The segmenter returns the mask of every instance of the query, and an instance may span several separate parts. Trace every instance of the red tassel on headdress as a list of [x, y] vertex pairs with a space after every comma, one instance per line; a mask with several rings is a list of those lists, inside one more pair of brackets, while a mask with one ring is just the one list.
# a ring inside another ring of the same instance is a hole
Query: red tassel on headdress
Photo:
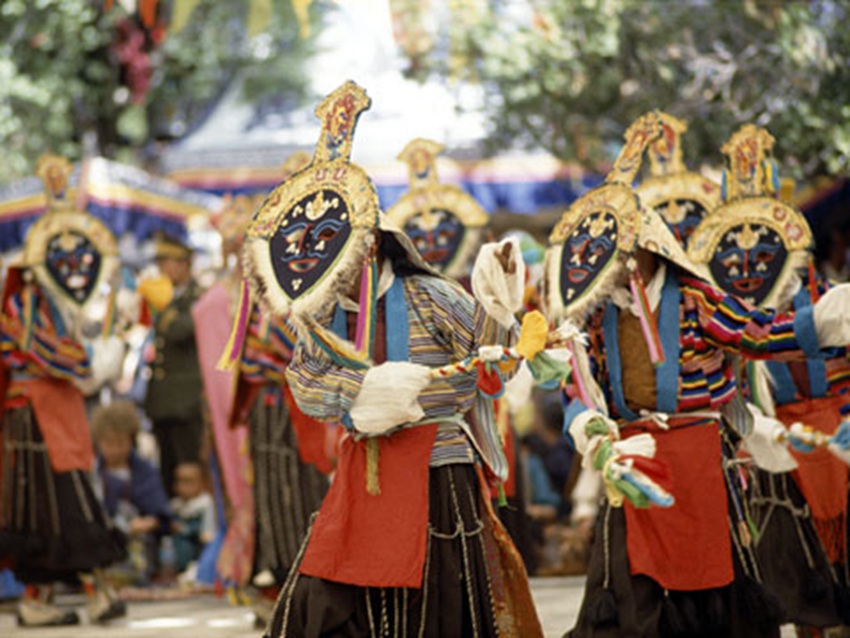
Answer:
[[808, 282], [812, 305], [816, 304], [819, 298], [819, 292], [817, 282], [816, 272], [814, 263], [814, 259], [810, 255], [808, 266]]

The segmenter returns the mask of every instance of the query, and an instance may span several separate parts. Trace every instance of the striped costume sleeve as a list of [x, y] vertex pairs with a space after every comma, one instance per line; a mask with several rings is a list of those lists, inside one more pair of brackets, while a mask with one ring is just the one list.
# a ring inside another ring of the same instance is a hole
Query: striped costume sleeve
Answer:
[[[89, 357], [83, 345], [68, 337], [59, 335], [45, 303], [39, 303], [36, 312], [29, 349], [24, 354], [30, 363], [34, 365], [47, 376], [68, 380], [87, 378], [91, 373]], [[14, 347], [19, 348], [24, 335], [23, 314], [23, 301], [20, 295], [14, 295], [8, 299], [4, 312], [4, 328], [5, 338], [15, 343]], [[10, 344], [6, 343], [4, 348]]]
[[298, 407], [306, 414], [318, 420], [330, 423], [340, 423], [350, 410], [363, 382], [365, 371], [346, 368], [334, 364], [318, 347], [312, 340], [299, 337], [290, 362], [286, 370], [286, 378]]
[[[407, 277], [405, 284], [417, 320], [410, 323], [411, 360], [433, 368], [462, 360], [476, 353], [481, 345], [510, 345], [516, 336], [516, 331], [508, 331], [486, 314], [481, 305], [458, 285], [430, 276]], [[471, 374], [462, 374], [432, 380], [420, 395], [419, 400], [427, 418], [444, 417], [466, 412], [472, 408], [476, 397], [476, 376]]]
[[487, 314], [482, 305], [476, 302], [474, 298], [457, 284], [429, 276], [417, 276], [408, 278], [411, 284], [407, 289], [414, 299], [414, 307], [418, 309], [424, 307], [429, 309], [430, 317], [442, 338], [451, 349], [454, 361], [459, 361], [471, 355], [476, 355], [480, 346], [489, 345], [513, 345], [518, 337], [518, 329], [508, 330]]
[[682, 278], [681, 283], [686, 307], [695, 305], [702, 336], [708, 344], [730, 352], [743, 354], [755, 359], [801, 360], [808, 356], [818, 356], [820, 350], [815, 333], [811, 306], [796, 313], [782, 314], [772, 310], [756, 308], [699, 280], [691, 278]]

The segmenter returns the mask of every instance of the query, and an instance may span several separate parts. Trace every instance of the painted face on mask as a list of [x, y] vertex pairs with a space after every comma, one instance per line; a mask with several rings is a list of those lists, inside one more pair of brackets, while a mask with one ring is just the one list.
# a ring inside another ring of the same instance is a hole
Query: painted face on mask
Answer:
[[780, 235], [770, 227], [760, 224], [740, 224], [728, 230], [718, 244], [709, 266], [714, 279], [725, 291], [736, 295], [755, 305], [761, 304], [768, 296], [773, 289], [784, 267], [788, 253]]
[[101, 266], [101, 256], [89, 239], [82, 234], [70, 231], [66, 231], [51, 238], [48, 243], [45, 259], [46, 270], [60, 288], [79, 304], [84, 303], [92, 293], [98, 278]]
[[419, 214], [413, 216], [405, 224], [403, 229], [425, 261], [439, 270], [444, 270], [454, 259], [465, 235], [465, 227], [455, 215], [449, 211], [437, 209], [432, 211], [426, 216]]
[[321, 282], [331, 269], [344, 248], [351, 234], [348, 208], [343, 198], [333, 190], [323, 189], [299, 200], [288, 213], [269, 243], [272, 264], [277, 281], [290, 299], [295, 299], [309, 291]]
[[705, 207], [697, 201], [688, 199], [676, 199], [655, 206], [655, 210], [661, 215], [667, 225], [674, 234], [680, 245], [687, 249], [689, 239], [696, 228], [706, 215], [707, 211]]
[[584, 294], [616, 255], [618, 230], [616, 217], [606, 212], [597, 212], [586, 216], [564, 241], [561, 264], [560, 291], [565, 305], [571, 304]]

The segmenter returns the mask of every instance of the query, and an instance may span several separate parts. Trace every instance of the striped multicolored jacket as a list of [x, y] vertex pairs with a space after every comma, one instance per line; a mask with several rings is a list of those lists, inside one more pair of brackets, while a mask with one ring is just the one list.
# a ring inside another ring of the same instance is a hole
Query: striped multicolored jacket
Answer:
[[[0, 355], [12, 381], [6, 403], [8, 408], [22, 400], [21, 387], [14, 384], [14, 380], [53, 378], [71, 381], [86, 378], [90, 373], [90, 360], [84, 346], [67, 336], [59, 312], [35, 286], [28, 292], [15, 293], [7, 298], [0, 321]], [[32, 332], [28, 336], [28, 323]], [[32, 317], [31, 321], [26, 320], [28, 316]]]
[[[794, 314], [780, 314], [774, 311], [754, 308], [733, 296], [728, 295], [697, 278], [677, 273], [680, 295], [680, 365], [678, 395], [678, 412], [716, 410], [732, 399], [737, 389], [736, 377], [726, 353], [739, 354], [755, 359], [800, 360], [808, 356], [817, 356], [819, 352], [811, 308]], [[589, 349], [595, 376], [602, 387], [613, 416], [617, 416], [611, 392], [605, 349], [619, 346], [605, 343], [602, 326], [604, 312], [602, 308], [589, 319], [588, 330], [590, 338]], [[567, 416], [574, 417], [580, 410], [570, 409]]]
[[294, 327], [285, 319], [270, 319], [255, 305], [252, 309], [240, 364], [240, 372], [244, 380], [249, 383], [282, 385], [286, 383], [285, 373], [293, 352], [297, 337]]

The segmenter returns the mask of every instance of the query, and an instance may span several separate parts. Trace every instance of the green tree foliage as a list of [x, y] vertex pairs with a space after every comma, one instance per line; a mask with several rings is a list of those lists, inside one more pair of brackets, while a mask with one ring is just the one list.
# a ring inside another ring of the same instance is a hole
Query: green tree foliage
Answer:
[[[769, 128], [777, 139], [776, 153], [785, 171], [799, 178], [823, 173], [834, 174], [850, 170], [850, 30], [850, 6], [846, 2], [823, 0], [817, 2], [737, 0], [519, 0], [480, 0], [482, 17], [459, 34], [451, 12], [443, 17], [444, 29], [435, 29], [434, 44], [428, 54], [411, 59], [411, 75], [481, 83], [492, 124], [489, 142], [495, 149], [517, 144], [544, 147], [560, 157], [594, 167], [611, 158], [627, 125], [645, 111], [658, 107], [690, 122], [685, 138], [686, 156], [691, 165], [721, 163], [719, 147], [740, 124], [751, 122]], [[459, 74], [458, 58], [465, 62]]]
[[[302, 70], [312, 48], [311, 40], [302, 41], [290, 0], [273, 0], [273, 14], [266, 30], [251, 39], [245, 31], [249, 0], [202, 0], [196, 7], [188, 24], [177, 34], [167, 34], [170, 3], [160, 2], [160, 24], [151, 31], [143, 30], [136, 16], [128, 16], [117, 3], [112, 12], [104, 13], [102, 0], [1, 0], [0, 5], [0, 148], [0, 183], [31, 174], [37, 157], [49, 150], [76, 159], [86, 151], [127, 159], [156, 140], [169, 140], [184, 134], [203, 116], [236, 76], [243, 78], [246, 95], [255, 100], [273, 99], [278, 103], [297, 105], [305, 99], [308, 84]], [[150, 88], [138, 92], [114, 44], [128, 24], [145, 39], [139, 53], [148, 56]]]

